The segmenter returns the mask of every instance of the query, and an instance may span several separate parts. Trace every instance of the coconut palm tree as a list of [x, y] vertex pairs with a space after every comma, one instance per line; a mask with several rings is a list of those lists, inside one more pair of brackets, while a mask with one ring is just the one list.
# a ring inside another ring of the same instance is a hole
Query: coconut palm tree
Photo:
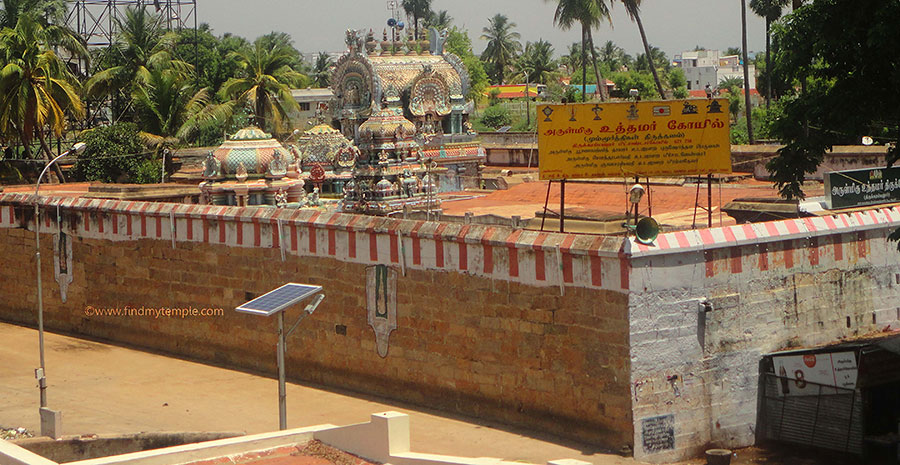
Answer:
[[315, 83], [318, 87], [327, 87], [329, 84], [331, 73], [335, 64], [333, 59], [325, 52], [321, 52], [317, 54], [315, 63], [312, 70], [312, 76]]
[[481, 56], [483, 60], [492, 65], [494, 82], [498, 84], [503, 84], [506, 70], [509, 65], [513, 63], [518, 52], [522, 50], [519, 33], [514, 30], [517, 25], [502, 14], [497, 14], [489, 20], [489, 26], [484, 28], [480, 38], [489, 42]]
[[258, 40], [251, 49], [230, 53], [236, 59], [241, 75], [226, 82], [220, 90], [221, 96], [228, 100], [226, 108], [232, 110], [248, 104], [253, 112], [253, 122], [262, 129], [277, 132], [284, 128], [284, 123], [287, 119], [289, 110], [299, 111], [299, 106], [291, 94], [291, 88], [303, 86], [307, 78], [290, 67], [292, 54], [286, 47], [277, 44], [271, 48], [267, 48]]
[[416, 38], [420, 37], [419, 34], [419, 19], [426, 19], [430, 18], [432, 13], [431, 6], [432, 0], [402, 0], [401, 4], [408, 17], [413, 17], [413, 23], [414, 33]]
[[[78, 118], [83, 116], [84, 108], [78, 94], [77, 82], [64, 63], [53, 51], [47, 31], [31, 13], [21, 13], [14, 28], [6, 28], [0, 31], [0, 48], [3, 52], [4, 65], [0, 72], [0, 132], [15, 135], [25, 147], [26, 154], [30, 154], [30, 144], [36, 135], [45, 158], [48, 162], [52, 156], [45, 137], [45, 129], [60, 138], [67, 125], [67, 114]], [[56, 172], [60, 180], [65, 181], [57, 166]]]
[[149, 85], [152, 68], [162, 69], [170, 68], [180, 73], [186, 74], [192, 71], [192, 65], [173, 58], [172, 53], [177, 41], [177, 35], [173, 33], [165, 34], [152, 14], [147, 12], [143, 7], [126, 9], [124, 19], [117, 22], [120, 32], [115, 43], [111, 46], [112, 52], [119, 54], [110, 56], [114, 64], [94, 74], [85, 84], [85, 95], [91, 98], [106, 98], [123, 92], [128, 96], [133, 95], [137, 87]]
[[430, 27], [434, 27], [440, 29], [447, 29], [451, 26], [453, 19], [446, 10], [440, 10], [440, 11], [432, 13], [428, 20], [426, 24]]
[[84, 59], [88, 59], [88, 52], [84, 40], [75, 32], [67, 27], [58, 25], [65, 22], [66, 6], [66, 0], [2, 0], [3, 7], [0, 11], [0, 29], [5, 28], [15, 29], [21, 14], [29, 14], [42, 26], [43, 32], [49, 45], [61, 47], [75, 57]]
[[[588, 48], [592, 54], [593, 66], [598, 90], [602, 101], [607, 100], [605, 81], [600, 72], [597, 62], [597, 55], [592, 35], [592, 28], [600, 25], [602, 19], [610, 20], [609, 8], [605, 0], [556, 0], [557, 6], [554, 16], [554, 23], [565, 30], [570, 29], [576, 22], [581, 24], [582, 32], [582, 49], [583, 63], [587, 63], [586, 54]], [[586, 80], [586, 67], [582, 66], [584, 83]], [[586, 89], [583, 83], [583, 97]]]
[[[641, 20], [640, 13], [641, 0], [621, 0], [625, 7], [626, 11], [633, 22], [637, 24], [641, 37], [646, 57], [652, 57], [651, 49], [647, 39], [647, 36]], [[653, 77], [659, 94], [661, 99], [665, 100], [665, 94], [655, 66], [652, 59], [648, 61], [649, 69]]]
[[786, 7], [789, 0], [750, 0], [749, 7], [758, 16], [765, 18], [766, 22], [766, 86], [767, 90], [766, 95], [766, 107], [769, 108], [772, 95], [771, 70], [770, 52], [771, 44], [771, 26], [772, 22], [776, 21], [781, 17], [783, 9]]
[[136, 87], [133, 99], [142, 135], [147, 145], [158, 148], [167, 145], [175, 145], [188, 135], [197, 131], [200, 122], [194, 117], [210, 104], [211, 97], [208, 89], [196, 90], [188, 77], [171, 69], [151, 69], [147, 85]]
[[520, 57], [517, 66], [520, 71], [528, 75], [526, 77], [528, 83], [537, 82], [545, 84], [549, 76], [557, 69], [557, 65], [553, 57], [553, 46], [548, 42], [541, 39], [535, 43], [528, 42], [523, 53]]

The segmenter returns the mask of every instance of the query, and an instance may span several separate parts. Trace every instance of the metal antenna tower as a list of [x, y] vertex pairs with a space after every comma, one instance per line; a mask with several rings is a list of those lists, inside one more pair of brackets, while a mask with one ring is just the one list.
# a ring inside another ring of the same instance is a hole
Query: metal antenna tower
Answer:
[[123, 18], [125, 9], [131, 7], [139, 7], [152, 8], [158, 13], [157, 18], [158, 23], [163, 29], [170, 30], [197, 29], [198, 23], [196, 0], [72, 0], [67, 2], [69, 6], [66, 19], [66, 25], [83, 37], [89, 47], [105, 47], [113, 43], [117, 33], [117, 22]]

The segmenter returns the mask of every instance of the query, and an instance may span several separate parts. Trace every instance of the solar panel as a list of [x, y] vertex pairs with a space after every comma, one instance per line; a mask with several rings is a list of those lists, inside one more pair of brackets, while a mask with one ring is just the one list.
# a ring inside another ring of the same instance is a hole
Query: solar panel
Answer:
[[322, 290], [321, 286], [308, 285], [292, 283], [288, 283], [274, 290], [243, 304], [235, 309], [239, 312], [268, 316], [270, 316], [315, 294]]

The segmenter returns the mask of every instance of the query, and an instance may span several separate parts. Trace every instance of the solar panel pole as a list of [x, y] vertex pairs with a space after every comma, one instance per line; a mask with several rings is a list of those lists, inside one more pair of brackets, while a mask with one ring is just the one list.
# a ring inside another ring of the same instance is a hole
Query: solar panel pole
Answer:
[[285, 372], [285, 343], [284, 318], [285, 310], [278, 312], [278, 351], [277, 358], [279, 382], [278, 386], [279, 408], [279, 426], [280, 430], [286, 430], [286, 395]]

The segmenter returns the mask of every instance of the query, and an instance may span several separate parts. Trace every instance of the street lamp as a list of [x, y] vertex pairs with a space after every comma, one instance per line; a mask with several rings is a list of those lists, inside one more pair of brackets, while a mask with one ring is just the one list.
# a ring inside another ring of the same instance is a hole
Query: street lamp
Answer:
[[[40, 246], [40, 223], [39, 190], [41, 182], [43, 177], [53, 164], [62, 158], [72, 153], [79, 154], [85, 150], [86, 144], [82, 142], [78, 142], [69, 150], [59, 155], [50, 161], [43, 169], [36, 182], [34, 198], [35, 244], [35, 250], [37, 278], [37, 303], [39, 343], [40, 368], [35, 371], [36, 377], [38, 381], [40, 393], [40, 404], [42, 417], [41, 426], [42, 435], [47, 435], [45, 431], [45, 423], [43, 420], [43, 414], [44, 410], [47, 406], [47, 385], [45, 371], [44, 333], [43, 326], [42, 280]], [[51, 435], [55, 437], [56, 433], [54, 430]]]
[[[243, 313], [265, 316], [278, 315], [278, 329], [277, 358], [279, 382], [278, 388], [279, 404], [279, 430], [287, 430], [286, 411], [285, 361], [286, 339], [298, 326], [305, 317], [312, 314], [325, 297], [320, 286], [292, 283], [288, 283], [280, 287], [239, 306], [234, 310]], [[292, 327], [286, 333], [284, 329], [284, 316], [288, 308], [312, 296], [315, 296]]]

